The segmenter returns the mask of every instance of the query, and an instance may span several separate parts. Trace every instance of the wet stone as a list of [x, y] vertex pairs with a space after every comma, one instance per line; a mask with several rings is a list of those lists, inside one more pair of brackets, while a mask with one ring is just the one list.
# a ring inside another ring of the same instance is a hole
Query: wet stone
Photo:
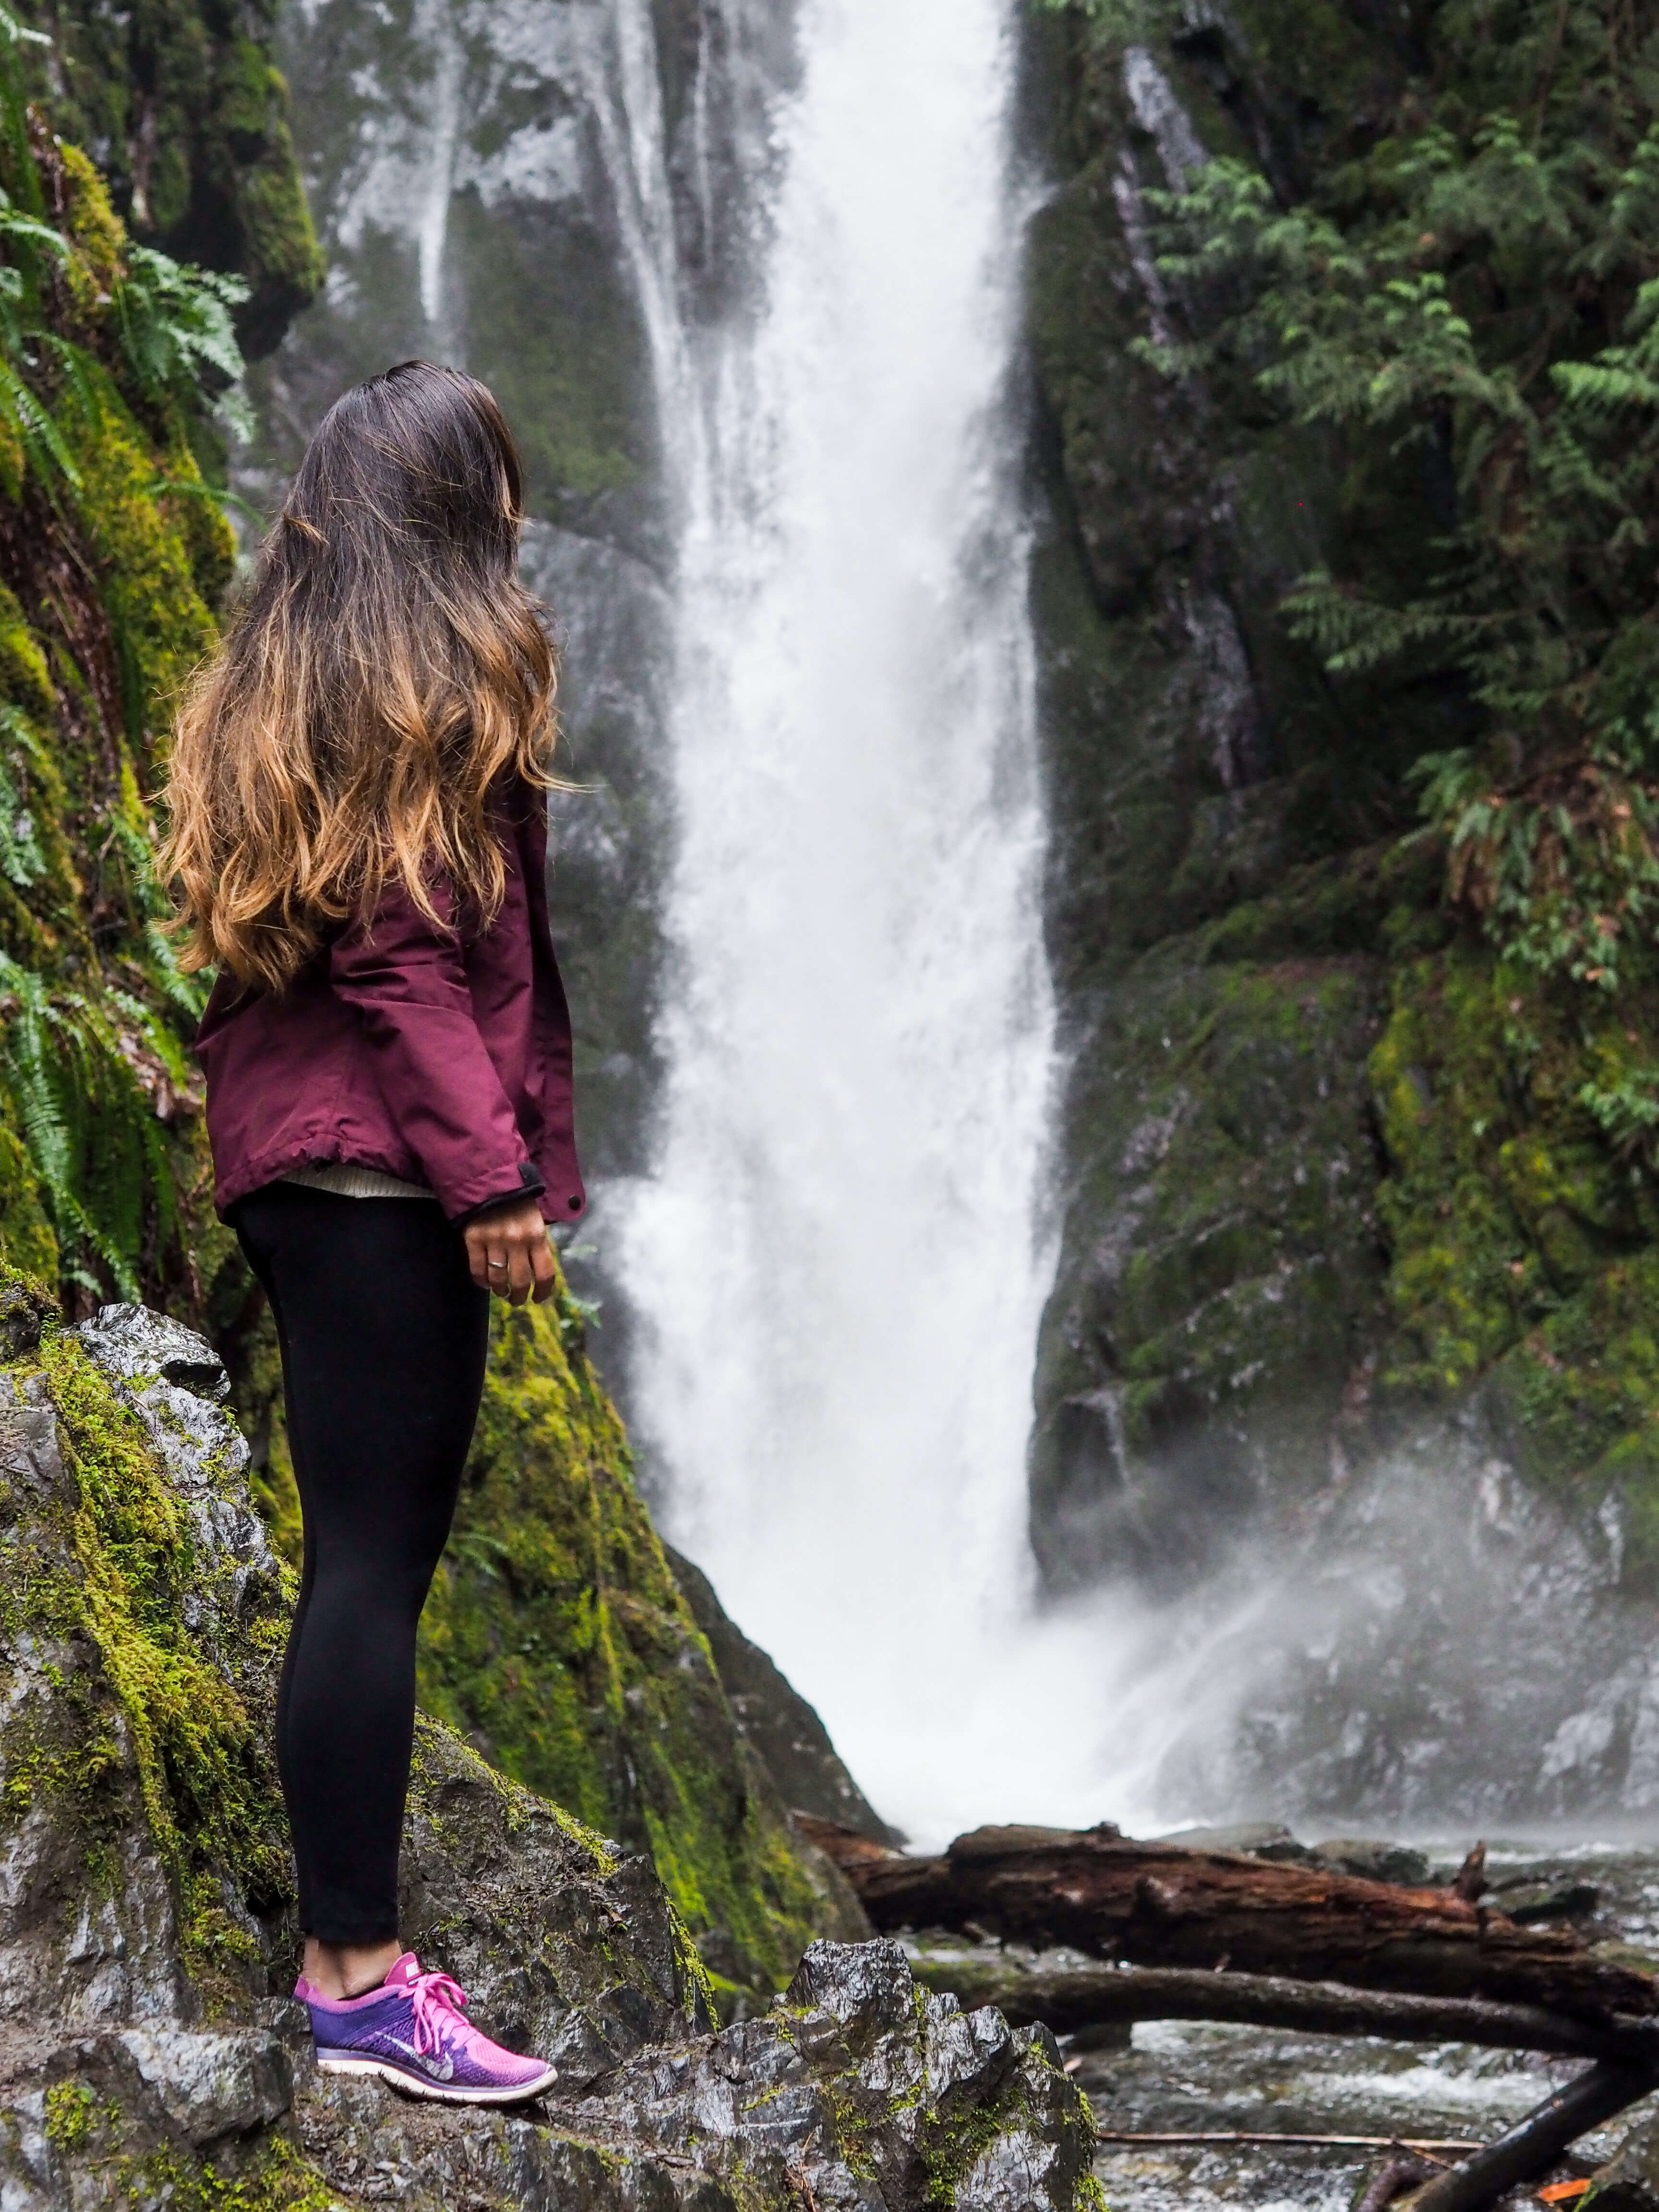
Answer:
[[1194, 1850], [1239, 1852], [1273, 1862], [1304, 1863], [1311, 1856], [1309, 1848], [1299, 1842], [1289, 1828], [1273, 1822], [1249, 1822], [1216, 1826], [1195, 1826], [1177, 1831], [1152, 1839]]
[[1426, 1852], [1406, 1845], [1381, 1839], [1338, 1838], [1318, 1843], [1310, 1847], [1313, 1861], [1347, 1875], [1408, 1887], [1420, 1887], [1430, 1881], [1431, 1863]]

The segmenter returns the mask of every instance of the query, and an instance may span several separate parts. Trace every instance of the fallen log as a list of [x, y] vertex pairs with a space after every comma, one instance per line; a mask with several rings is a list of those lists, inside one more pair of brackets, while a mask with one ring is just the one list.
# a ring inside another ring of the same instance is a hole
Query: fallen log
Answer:
[[915, 1978], [930, 1989], [955, 1995], [966, 2009], [994, 2005], [1015, 2026], [1042, 2024], [1058, 2035], [1139, 2021], [1172, 2020], [1249, 2025], [1337, 2036], [1373, 2037], [1429, 2044], [1460, 2042], [1491, 2048], [1530, 2051], [1659, 2066], [1659, 2020], [1611, 2016], [1604, 2021], [1571, 2018], [1540, 2008], [1481, 1999], [1413, 1996], [1283, 1977], [1186, 1969], [1133, 1968], [1024, 1970], [1015, 1962], [937, 1954], [911, 1960]]
[[1659, 2068], [1598, 2063], [1541, 2103], [1494, 2142], [1401, 2201], [1401, 2212], [1488, 2212], [1509, 2191], [1535, 2179], [1554, 2164], [1569, 2145], [1659, 2087]]
[[1096, 2140], [1105, 2144], [1146, 2147], [1266, 2147], [1360, 2148], [1385, 2148], [1430, 2154], [1448, 2152], [1465, 2154], [1482, 2149], [1485, 2146], [1460, 2138], [1412, 2138], [1401, 2136], [1323, 2133], [1290, 2133], [1272, 2130], [1129, 2131], [1096, 2129]]
[[1449, 1887], [1406, 1887], [1298, 1864], [1266, 1862], [1237, 1853], [1133, 1841], [1108, 1824], [1084, 1832], [1024, 1827], [982, 1828], [956, 1839], [944, 1854], [926, 1858], [884, 1850], [860, 1836], [854, 1848], [832, 1822], [811, 1821], [808, 1832], [840, 1865], [878, 1929], [976, 1927], [1040, 1948], [1061, 1945], [1145, 1966], [1212, 1968], [1444, 1997], [1486, 1999], [1596, 2021], [1659, 2012], [1659, 1992], [1651, 1976], [1595, 1954], [1572, 1929], [1522, 1925]]

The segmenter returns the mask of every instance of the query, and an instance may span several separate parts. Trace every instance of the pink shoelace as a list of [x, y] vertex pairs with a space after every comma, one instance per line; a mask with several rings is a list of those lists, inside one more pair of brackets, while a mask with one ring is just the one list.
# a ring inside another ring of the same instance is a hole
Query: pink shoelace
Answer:
[[442, 2026], [448, 2020], [459, 2027], [464, 2046], [473, 2031], [464, 2014], [469, 1997], [453, 1978], [440, 1970], [421, 1972], [410, 1983], [415, 2025], [415, 2047], [417, 2051], [441, 2057], [445, 2046]]

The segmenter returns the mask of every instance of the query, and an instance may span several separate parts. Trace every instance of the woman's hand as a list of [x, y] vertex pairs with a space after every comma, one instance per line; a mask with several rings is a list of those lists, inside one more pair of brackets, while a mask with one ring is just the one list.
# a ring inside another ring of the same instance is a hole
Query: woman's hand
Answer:
[[521, 1306], [532, 1294], [538, 1304], [553, 1293], [556, 1278], [546, 1225], [536, 1199], [532, 1197], [495, 1207], [465, 1224], [464, 1231], [472, 1279], [478, 1285], [508, 1298], [513, 1306]]

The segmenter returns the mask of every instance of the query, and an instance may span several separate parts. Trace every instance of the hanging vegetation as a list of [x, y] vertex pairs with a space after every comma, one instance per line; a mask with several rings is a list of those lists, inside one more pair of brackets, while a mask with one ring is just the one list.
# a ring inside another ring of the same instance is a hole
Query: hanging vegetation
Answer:
[[146, 799], [169, 698], [213, 639], [215, 607], [234, 569], [234, 540], [198, 458], [238, 423], [241, 361], [232, 319], [246, 290], [239, 279], [189, 269], [128, 240], [89, 161], [56, 137], [26, 95], [22, 55], [40, 37], [0, 9], [0, 1236], [15, 1258], [61, 1280], [71, 1304], [188, 1282], [196, 1263], [185, 1213], [199, 1207], [199, 1113], [185, 1046], [200, 1006], [200, 984], [180, 976], [165, 937]]

